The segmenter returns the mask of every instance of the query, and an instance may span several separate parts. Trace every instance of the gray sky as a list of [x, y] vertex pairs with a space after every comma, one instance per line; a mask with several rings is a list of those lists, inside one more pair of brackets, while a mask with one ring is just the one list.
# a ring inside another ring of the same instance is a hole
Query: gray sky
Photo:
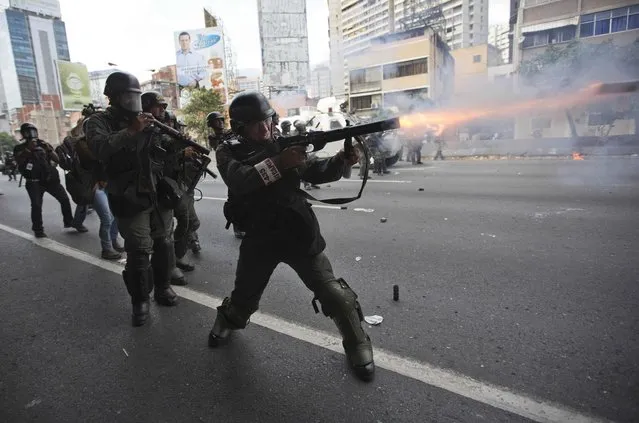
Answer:
[[[151, 76], [145, 70], [175, 63], [174, 31], [200, 28], [204, 26], [203, 7], [207, 7], [222, 18], [236, 54], [238, 68], [261, 68], [261, 63], [256, 6], [256, 0], [111, 0], [104, 2], [81, 0], [60, 0], [63, 19], [66, 24], [71, 60], [85, 63], [91, 71], [108, 68], [107, 62], [117, 63], [122, 70], [128, 70], [144, 80]], [[325, 61], [329, 58], [328, 36], [328, 20], [327, 0], [307, 0], [309, 43], [311, 66]], [[490, 24], [505, 22], [508, 18], [508, 0], [490, 0]]]

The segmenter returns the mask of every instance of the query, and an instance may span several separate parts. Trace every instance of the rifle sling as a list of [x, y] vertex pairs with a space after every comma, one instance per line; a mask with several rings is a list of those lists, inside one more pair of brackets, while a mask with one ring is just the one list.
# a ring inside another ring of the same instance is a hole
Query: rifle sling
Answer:
[[367, 147], [363, 141], [360, 136], [354, 137], [357, 142], [361, 147], [365, 158], [364, 163], [364, 177], [357, 196], [353, 197], [336, 198], [322, 199], [318, 199], [313, 196], [307, 192], [303, 190], [298, 188], [298, 190], [303, 196], [309, 200], [314, 201], [320, 202], [320, 203], [337, 205], [338, 204], [346, 204], [354, 201], [361, 198], [364, 189], [368, 178], [370, 156], [369, 156]]

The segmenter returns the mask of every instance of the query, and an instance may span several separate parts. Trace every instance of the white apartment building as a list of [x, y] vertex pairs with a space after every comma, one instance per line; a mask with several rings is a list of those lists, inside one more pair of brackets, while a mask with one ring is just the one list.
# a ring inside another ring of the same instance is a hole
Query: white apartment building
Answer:
[[[337, 54], [331, 56], [332, 79], [334, 93], [338, 76], [341, 73], [347, 91], [348, 57], [356, 56], [368, 47], [372, 38], [402, 30], [403, 21], [420, 12], [432, 11], [434, 7], [440, 7], [442, 13], [436, 29], [451, 49], [463, 48], [486, 43], [488, 38], [488, 0], [342, 0], [340, 2], [329, 0], [329, 33], [331, 48], [340, 47], [343, 52], [344, 68], [339, 65]], [[338, 3], [341, 3], [341, 10], [337, 11]], [[341, 44], [338, 40], [341, 36]]]
[[324, 65], [320, 65], [315, 67], [311, 72], [311, 79], [308, 93], [310, 98], [323, 98], [331, 96], [331, 70], [329, 66]]
[[328, 0], [328, 5], [329, 15], [328, 19], [329, 37], [331, 80], [331, 93], [338, 98], [343, 96], [345, 92], [345, 81], [344, 54], [341, 17], [342, 15], [342, 0]]
[[237, 88], [239, 92], [246, 91], [255, 91], [262, 92], [262, 83], [261, 78], [257, 77], [242, 76], [238, 76], [236, 79]]
[[503, 64], [507, 64], [511, 62], [509, 55], [509, 49], [510, 43], [509, 38], [510, 28], [509, 24], [499, 24], [495, 25], [491, 25], [489, 28], [488, 37], [488, 44], [492, 45], [496, 47], [500, 54], [501, 58]]

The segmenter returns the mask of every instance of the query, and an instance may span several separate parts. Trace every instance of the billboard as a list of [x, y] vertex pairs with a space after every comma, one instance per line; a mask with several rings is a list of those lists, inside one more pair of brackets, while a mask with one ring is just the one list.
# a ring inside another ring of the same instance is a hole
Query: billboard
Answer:
[[78, 63], [56, 60], [56, 64], [61, 97], [62, 109], [70, 111], [81, 111], [84, 105], [92, 102], [90, 78], [86, 65]]
[[176, 57], [176, 66], [177, 80], [180, 87], [180, 107], [184, 107], [188, 100], [188, 91], [183, 88], [207, 88], [218, 92], [223, 102], [226, 103], [228, 97], [226, 78], [225, 52], [222, 28], [217, 27], [178, 31], [174, 33], [174, 38]]

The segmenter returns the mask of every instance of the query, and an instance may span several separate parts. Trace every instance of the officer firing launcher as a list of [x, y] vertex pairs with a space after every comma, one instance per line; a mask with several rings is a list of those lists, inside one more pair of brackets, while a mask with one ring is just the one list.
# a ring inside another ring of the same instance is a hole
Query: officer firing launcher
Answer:
[[335, 142], [366, 135], [400, 128], [399, 118], [391, 118], [384, 120], [378, 121], [325, 131], [314, 131], [303, 134], [278, 138], [277, 142], [281, 149], [296, 146], [302, 146], [307, 147], [313, 145], [313, 152], [321, 150], [330, 142]]

